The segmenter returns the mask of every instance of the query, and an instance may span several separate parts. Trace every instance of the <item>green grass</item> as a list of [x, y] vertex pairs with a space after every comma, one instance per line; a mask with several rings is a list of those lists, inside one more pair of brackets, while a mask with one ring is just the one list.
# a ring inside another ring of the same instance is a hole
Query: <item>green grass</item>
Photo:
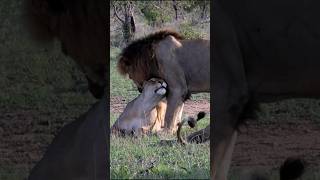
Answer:
[[[83, 102], [92, 103], [92, 96], [88, 91], [86, 79], [74, 61], [62, 54], [59, 42], [54, 42], [45, 46], [35, 43], [27, 32], [24, 20], [24, 15], [22, 11], [22, 1], [4, 1], [0, 9], [1, 22], [0, 31], [0, 90], [0, 107], [37, 109], [40, 111], [46, 111], [54, 109], [61, 109], [61, 104], [67, 105], [74, 104], [78, 104]], [[62, 98], [69, 94], [77, 94], [79, 98]]]
[[[110, 155], [111, 163], [111, 179], [166, 179], [170, 178], [179, 179], [209, 179], [209, 170], [210, 164], [209, 159], [209, 154], [210, 150], [209, 143], [199, 145], [191, 144], [184, 146], [178, 144], [170, 145], [160, 145], [160, 139], [176, 139], [176, 137], [171, 135], [164, 137], [159, 137], [155, 135], [139, 138], [125, 138], [112, 136], [111, 139]], [[110, 93], [111, 97], [120, 96], [128, 102], [138, 95], [137, 90], [130, 79], [120, 76], [116, 69], [116, 58], [120, 50], [112, 47], [111, 51], [110, 72]], [[191, 131], [193, 132], [199, 130], [205, 127], [209, 124], [210, 120], [209, 118], [205, 118], [198, 123], [197, 129]], [[202, 93], [196, 96], [192, 99], [208, 99], [210, 95]], [[110, 119], [110, 126], [114, 123], [119, 114], [111, 114]], [[192, 133], [189, 128], [185, 127], [182, 133], [186, 135]]]
[[[176, 139], [172, 136], [164, 137], [160, 138], [155, 135], [139, 138], [131, 138], [127, 137], [125, 138], [113, 136], [111, 138], [110, 154], [111, 164], [111, 179], [163, 179], [173, 178], [176, 179], [209, 179], [209, 170], [210, 164], [209, 159], [209, 143], [201, 144], [189, 144], [185, 146], [182, 146], [178, 144], [171, 145], [160, 145], [160, 139]], [[210, 122], [207, 117], [199, 122], [198, 127], [195, 131], [205, 127]], [[111, 114], [110, 123], [113, 124], [118, 116], [117, 114]], [[183, 134], [189, 134], [192, 132], [185, 126]]]
[[120, 49], [116, 48], [111, 48], [110, 51], [110, 60], [111, 58], [110, 65], [110, 97], [114, 97], [119, 96], [123, 97], [127, 99], [132, 99], [138, 95], [139, 93], [134, 85], [132, 81], [125, 77], [120, 75], [117, 71], [116, 65], [117, 61], [117, 57], [120, 52]]

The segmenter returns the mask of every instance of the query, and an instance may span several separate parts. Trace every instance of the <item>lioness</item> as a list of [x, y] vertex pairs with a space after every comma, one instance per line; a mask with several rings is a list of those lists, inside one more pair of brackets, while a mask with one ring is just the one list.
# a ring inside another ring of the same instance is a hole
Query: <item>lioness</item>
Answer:
[[162, 126], [163, 128], [164, 115], [166, 108], [166, 104], [163, 100], [167, 91], [166, 92], [167, 84], [162, 80], [157, 78], [153, 78], [143, 83], [143, 90], [141, 94], [133, 100], [127, 104], [123, 112], [119, 117], [112, 127], [112, 132], [120, 132], [124, 134], [130, 134], [137, 135], [143, 133], [160, 131]]
[[121, 74], [128, 75], [134, 82], [141, 91], [143, 82], [153, 77], [157, 77], [165, 80], [168, 84], [167, 108], [164, 125], [165, 129], [169, 132], [174, 132], [175, 122], [180, 121], [181, 117], [181, 112], [183, 108], [184, 101], [189, 98], [191, 93], [205, 92], [209, 92], [210, 88], [210, 41], [201, 39], [193, 40], [184, 40], [182, 36], [173, 31], [167, 30], [163, 30], [133, 42], [124, 49], [121, 54], [118, 63], [118, 69]]

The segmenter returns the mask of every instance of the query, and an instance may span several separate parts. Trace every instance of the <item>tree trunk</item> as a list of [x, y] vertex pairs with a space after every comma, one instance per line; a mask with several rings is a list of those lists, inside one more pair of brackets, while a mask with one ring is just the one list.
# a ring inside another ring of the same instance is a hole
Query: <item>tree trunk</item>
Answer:
[[125, 2], [121, 4], [120, 5], [121, 11], [124, 17], [124, 19], [120, 18], [120, 17], [118, 14], [118, 12], [116, 7], [114, 4], [114, 11], [115, 15], [117, 18], [122, 24], [122, 32], [125, 44], [127, 45], [128, 44], [134, 39], [136, 29], [135, 25], [135, 21], [133, 13], [133, 6], [132, 2]]
[[204, 19], [206, 15], [206, 3], [204, 2], [203, 1], [201, 15], [201, 19]]
[[178, 11], [177, 4], [176, 0], [172, 0], [173, 2], [173, 7], [175, 11], [175, 19], [178, 20]]

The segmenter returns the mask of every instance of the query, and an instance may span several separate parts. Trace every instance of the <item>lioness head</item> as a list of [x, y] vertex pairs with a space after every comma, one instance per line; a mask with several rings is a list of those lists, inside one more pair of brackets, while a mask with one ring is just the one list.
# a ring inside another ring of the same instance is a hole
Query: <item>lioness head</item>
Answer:
[[153, 78], [143, 83], [143, 89], [141, 94], [136, 98], [132, 101], [128, 103], [122, 114], [119, 117], [112, 127], [112, 132], [119, 132], [122, 134], [140, 135], [138, 134], [160, 130], [162, 122], [164, 118], [162, 116], [165, 112], [166, 104], [159, 102], [165, 97], [167, 85], [163, 80], [157, 78]]

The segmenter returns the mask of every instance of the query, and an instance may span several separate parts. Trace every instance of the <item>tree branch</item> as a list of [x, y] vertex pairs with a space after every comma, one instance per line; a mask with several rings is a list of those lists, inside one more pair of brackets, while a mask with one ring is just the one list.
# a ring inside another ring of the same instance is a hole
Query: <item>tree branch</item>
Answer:
[[117, 10], [114, 4], [112, 4], [114, 9], [114, 14], [117, 18], [117, 19], [123, 23], [124, 23], [124, 19], [123, 21], [119, 16], [117, 12]]

